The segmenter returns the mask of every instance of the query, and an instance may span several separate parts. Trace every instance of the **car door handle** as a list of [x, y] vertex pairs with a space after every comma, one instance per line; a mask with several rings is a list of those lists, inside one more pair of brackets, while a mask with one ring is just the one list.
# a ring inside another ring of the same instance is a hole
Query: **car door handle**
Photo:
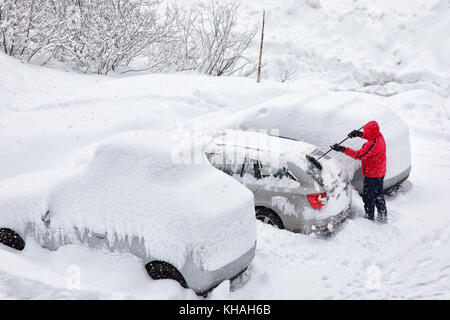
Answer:
[[103, 240], [106, 239], [106, 234], [95, 233], [95, 231], [93, 234], [95, 237]]

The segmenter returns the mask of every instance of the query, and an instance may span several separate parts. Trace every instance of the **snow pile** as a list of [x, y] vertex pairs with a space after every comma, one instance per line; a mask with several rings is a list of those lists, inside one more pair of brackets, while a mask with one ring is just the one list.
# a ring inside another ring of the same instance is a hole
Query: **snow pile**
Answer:
[[46, 212], [45, 196], [48, 188], [54, 184], [66, 174], [57, 170], [52, 171], [47, 171], [31, 173], [0, 181], [0, 226], [3, 228], [10, 228], [18, 232], [22, 235], [26, 234], [29, 223], [42, 226], [41, 215]]
[[327, 204], [319, 210], [315, 210], [309, 207], [305, 208], [304, 215], [305, 219], [316, 219], [319, 221], [336, 215], [337, 214], [349, 209], [352, 201], [352, 189], [349, 184], [348, 174], [344, 165], [340, 162], [328, 157], [324, 157], [320, 161], [323, 168], [320, 173], [321, 180], [323, 184], [323, 187], [327, 194]]
[[[114, 136], [99, 144], [91, 162], [77, 169], [52, 187], [45, 202], [50, 212], [50, 228], [55, 234], [70, 235], [75, 227], [80, 231], [86, 230], [107, 236], [112, 244], [115, 236], [121, 239], [134, 236], [143, 240], [150, 256], [173, 264], [178, 267], [182, 267], [188, 255], [192, 253], [197, 264], [207, 270], [215, 270], [246, 253], [254, 245], [255, 237], [253, 194], [231, 178], [215, 169], [205, 160], [203, 164], [193, 164], [173, 163], [172, 152], [175, 144], [162, 133], [140, 132], [135, 131]], [[1, 224], [6, 226], [10, 215], [23, 215], [31, 211], [36, 216], [46, 212], [47, 208], [37, 209], [38, 198], [33, 197], [24, 208], [9, 207], [2, 204]]]
[[94, 86], [108, 79], [95, 75], [88, 76], [81, 74], [71, 73], [44, 67], [23, 63], [16, 59], [6, 55], [2, 52], [0, 55], [0, 109], [20, 109], [22, 110], [40, 106], [45, 107], [58, 106], [63, 106], [64, 102], [68, 100], [77, 101], [82, 101], [86, 98], [83, 92], [86, 90], [79, 90], [87, 84]]
[[0, 180], [29, 172], [58, 169], [64, 167], [84, 147], [118, 133], [131, 130], [144, 130], [151, 129], [166, 130], [170, 134], [176, 128], [194, 118], [225, 109], [237, 109], [249, 107], [278, 95], [285, 90], [279, 83], [270, 82], [258, 86], [253, 79], [237, 78], [223, 78], [181, 74], [145, 74], [119, 78], [109, 78], [91, 75], [76, 74], [25, 64], [0, 52], [0, 151]]
[[56, 251], [50, 251], [44, 248], [32, 239], [28, 239], [26, 247], [20, 254], [14, 250], [0, 245], [0, 299], [132, 299], [199, 299], [193, 290], [183, 290], [176, 281], [168, 280], [162, 280], [154, 281], [150, 279], [146, 270], [142, 266], [142, 262], [134, 255], [121, 252], [110, 252], [100, 249], [93, 249], [74, 244], [65, 246]]

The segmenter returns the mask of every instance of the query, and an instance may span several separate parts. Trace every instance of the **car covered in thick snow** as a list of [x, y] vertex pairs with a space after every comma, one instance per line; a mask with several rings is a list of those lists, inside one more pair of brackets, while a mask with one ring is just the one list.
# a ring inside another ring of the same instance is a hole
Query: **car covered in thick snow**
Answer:
[[[409, 177], [411, 169], [411, 157], [409, 131], [407, 124], [393, 111], [388, 107], [375, 102], [364, 93], [346, 92], [332, 92], [324, 91], [312, 96], [288, 95], [272, 99], [252, 108], [233, 115], [233, 128], [239, 128], [244, 130], [253, 129], [279, 130], [279, 136], [301, 140], [318, 146], [323, 151], [328, 150], [331, 145], [345, 138], [350, 131], [361, 128], [366, 123], [373, 120], [377, 121], [386, 141], [387, 171], [384, 182], [384, 190], [389, 191], [393, 190]], [[330, 155], [344, 164], [348, 172], [354, 188], [361, 194], [363, 189], [363, 175], [361, 169], [361, 163], [335, 152]], [[364, 142], [360, 139], [350, 139], [344, 145], [358, 150]]]
[[294, 232], [322, 234], [327, 234], [339, 225], [349, 216], [351, 201], [351, 188], [345, 168], [337, 161], [325, 156], [321, 162], [321, 168], [316, 166], [307, 159], [307, 155], [315, 157], [320, 153], [319, 148], [310, 144], [285, 138], [275, 137], [262, 132], [258, 132], [234, 130], [225, 130], [216, 134], [212, 142], [207, 149], [208, 158], [215, 167], [233, 177], [252, 191], [255, 198], [255, 210], [257, 219], [274, 226]]
[[65, 244], [83, 244], [93, 248], [105, 248], [112, 251], [129, 252], [140, 258], [152, 279], [173, 279], [199, 293], [207, 291], [225, 280], [234, 278], [246, 269], [254, 257], [256, 241], [256, 223], [252, 193], [232, 178], [213, 168], [207, 159], [199, 164], [179, 163], [173, 155], [174, 150], [184, 150], [167, 138], [170, 134], [137, 131], [117, 135], [97, 144], [92, 155], [70, 170], [29, 174], [0, 182], [0, 242], [22, 250], [29, 236], [35, 239], [44, 247], [54, 251]]

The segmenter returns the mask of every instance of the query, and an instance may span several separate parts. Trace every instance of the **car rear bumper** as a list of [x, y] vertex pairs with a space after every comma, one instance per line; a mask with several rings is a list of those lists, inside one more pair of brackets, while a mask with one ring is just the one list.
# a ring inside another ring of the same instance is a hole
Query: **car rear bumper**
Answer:
[[315, 223], [310, 224], [308, 233], [324, 234], [328, 234], [336, 229], [349, 217], [350, 211], [350, 205], [348, 208], [342, 211], [338, 214], [322, 220], [314, 222]]
[[235, 260], [217, 270], [206, 270], [200, 269], [192, 263], [192, 260], [186, 263], [184, 268], [180, 270], [184, 277], [189, 288], [193, 289], [198, 294], [204, 293], [217, 286], [222, 282], [226, 280], [230, 280], [238, 276], [245, 271], [252, 261], [255, 255], [256, 245], [256, 241], [254, 246], [244, 254]]

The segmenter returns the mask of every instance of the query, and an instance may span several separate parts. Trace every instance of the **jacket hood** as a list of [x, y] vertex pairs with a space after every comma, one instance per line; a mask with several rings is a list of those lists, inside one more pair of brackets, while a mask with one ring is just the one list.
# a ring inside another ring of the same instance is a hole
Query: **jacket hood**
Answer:
[[371, 140], [375, 139], [380, 133], [380, 129], [378, 123], [375, 121], [369, 121], [363, 128], [363, 136], [362, 136], [364, 139]]

